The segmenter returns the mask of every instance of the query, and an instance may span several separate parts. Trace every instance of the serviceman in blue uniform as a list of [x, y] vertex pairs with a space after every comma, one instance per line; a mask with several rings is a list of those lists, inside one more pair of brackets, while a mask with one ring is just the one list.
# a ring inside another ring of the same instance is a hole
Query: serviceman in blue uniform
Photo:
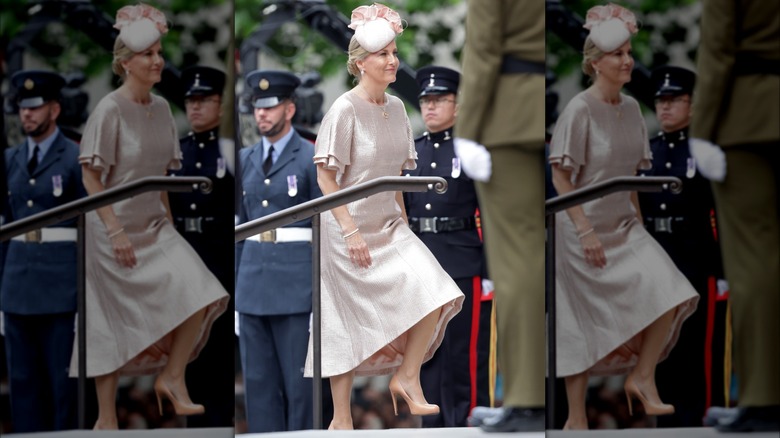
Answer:
[[[236, 292], [236, 309], [239, 314], [239, 340], [244, 381], [247, 420], [249, 433], [309, 429], [313, 427], [312, 380], [302, 377], [308, 346], [312, 283], [311, 274], [311, 218], [251, 237], [238, 246]], [[243, 194], [239, 212], [239, 223], [250, 221], [302, 203], [321, 196], [313, 161], [314, 145], [301, 137], [290, 125], [296, 110], [293, 93], [301, 80], [289, 72], [256, 70], [247, 74], [246, 85], [251, 92], [255, 119], [262, 137], [260, 142], [239, 152]]]
[[656, 116], [662, 130], [650, 141], [653, 157], [653, 168], [642, 173], [649, 176], [675, 176], [683, 180], [683, 190], [679, 195], [667, 191], [639, 194], [640, 206], [646, 228], [667, 252], [678, 267], [700, 294], [700, 305], [685, 324], [676, 347], [665, 361], [657, 365], [656, 380], [660, 396], [663, 400], [676, 406], [676, 413], [658, 418], [659, 427], [700, 427], [707, 407], [724, 405], [724, 368], [726, 291], [716, 224], [715, 206], [710, 181], [699, 173], [689, 150], [688, 129], [691, 119], [691, 104], [695, 75], [691, 70], [672, 66], [664, 66], [653, 70], [651, 79], [656, 90], [655, 97]]
[[[181, 77], [186, 113], [192, 130], [179, 141], [183, 157], [181, 169], [169, 173], [176, 176], [204, 176], [210, 178], [213, 184], [212, 191], [206, 195], [198, 191], [168, 194], [174, 224], [176, 228], [201, 257], [206, 265], [228, 291], [234, 291], [234, 268], [232, 255], [234, 251], [234, 176], [228, 171], [227, 162], [220, 150], [218, 139], [222, 108], [222, 97], [226, 75], [219, 70], [204, 66], [192, 66], [182, 70]], [[201, 401], [206, 409], [206, 415], [189, 417], [187, 426], [202, 427], [232, 427], [234, 414], [234, 379], [231, 373], [233, 366], [224, 367], [225, 358], [232, 357], [234, 348], [229, 342], [207, 342], [204, 352], [188, 367], [187, 378], [192, 397]], [[233, 322], [231, 318], [218, 318], [213, 325], [211, 335], [213, 339], [232, 340]], [[205, 386], [204, 381], [211, 382]]]
[[[39, 229], [13, 238], [8, 242], [0, 289], [0, 309], [4, 314], [5, 344], [9, 375], [11, 418], [14, 432], [26, 432], [71, 429], [77, 426], [76, 380], [67, 377], [74, 340], [77, 280], [76, 275], [76, 219], [71, 219], [50, 227]], [[81, 167], [78, 161], [79, 147], [62, 134], [56, 124], [61, 108], [59, 101], [64, 79], [56, 73], [30, 70], [18, 72], [12, 76], [11, 83], [17, 91], [17, 100], [22, 127], [27, 137], [23, 144], [4, 151], [8, 189], [8, 200], [5, 210], [5, 223], [15, 221], [86, 196], [82, 183]]]
[[454, 151], [452, 130], [457, 113], [457, 93], [460, 75], [452, 69], [436, 66], [427, 66], [418, 71], [416, 77], [420, 92], [419, 96], [422, 115], [427, 131], [415, 140], [418, 155], [417, 168], [406, 173], [412, 176], [440, 176], [448, 181], [448, 190], [443, 196], [433, 192], [406, 192], [404, 196], [410, 227], [428, 247], [448, 274], [454, 279], [465, 295], [463, 310], [448, 324], [442, 344], [431, 360], [422, 365], [420, 380], [428, 401], [440, 406], [440, 414], [422, 417], [424, 427], [464, 427], [471, 409], [476, 406], [491, 406], [489, 372], [491, 302], [487, 293], [483, 294], [483, 281], [486, 277], [486, 266], [479, 226], [477, 193], [473, 181], [463, 172]]

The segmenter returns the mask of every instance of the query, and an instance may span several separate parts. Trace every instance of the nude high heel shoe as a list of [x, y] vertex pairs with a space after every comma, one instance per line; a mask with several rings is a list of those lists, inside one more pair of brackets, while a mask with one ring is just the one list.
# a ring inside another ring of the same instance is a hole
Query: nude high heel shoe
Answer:
[[389, 383], [389, 389], [391, 393], [395, 415], [398, 415], [396, 398], [399, 396], [403, 398], [409, 406], [412, 415], [421, 415], [421, 416], [438, 414], [440, 411], [439, 406], [434, 404], [423, 404], [414, 402], [394, 376], [393, 376]]
[[649, 401], [634, 382], [630, 379], [626, 379], [624, 386], [624, 388], [628, 402], [629, 414], [633, 416], [632, 405], [632, 397], [635, 397], [643, 404], [646, 414], [655, 416], [664, 415], [669, 415], [674, 414], [675, 410], [673, 405], [662, 403], [657, 403]]
[[181, 416], [200, 415], [205, 413], [205, 409], [203, 405], [191, 403], [184, 403], [178, 400], [167, 385], [161, 379], [156, 379], [154, 386], [154, 390], [156, 394], [160, 415], [163, 415], [162, 403], [161, 399], [163, 396], [169, 400], [173, 406], [176, 414]]

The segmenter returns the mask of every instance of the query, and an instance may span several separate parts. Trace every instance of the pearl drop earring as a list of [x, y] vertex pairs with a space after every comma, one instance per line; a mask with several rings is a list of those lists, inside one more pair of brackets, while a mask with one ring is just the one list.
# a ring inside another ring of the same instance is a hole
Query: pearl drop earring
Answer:
[[361, 76], [363, 76], [365, 72], [365, 70], [361, 69], [360, 72]]

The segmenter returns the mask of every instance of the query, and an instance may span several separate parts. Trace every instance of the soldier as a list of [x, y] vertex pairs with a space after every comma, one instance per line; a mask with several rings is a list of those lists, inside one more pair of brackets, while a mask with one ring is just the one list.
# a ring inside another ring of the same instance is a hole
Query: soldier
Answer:
[[[309, 429], [313, 428], [312, 381], [302, 376], [307, 353], [311, 304], [311, 220], [307, 219], [288, 226], [253, 236], [238, 246], [236, 296], [236, 309], [239, 313], [239, 340], [244, 381], [247, 423], [249, 433]], [[251, 147], [241, 150], [239, 155], [243, 192], [239, 213], [239, 223], [250, 221], [321, 196], [313, 161], [314, 147], [292, 128], [291, 121], [295, 113], [294, 91], [301, 81], [289, 72], [256, 70], [247, 75], [247, 86], [251, 91], [255, 118], [262, 140]]]
[[653, 71], [651, 79], [656, 89], [655, 97], [656, 115], [662, 130], [650, 142], [653, 155], [653, 167], [642, 174], [650, 176], [677, 176], [683, 181], [683, 191], [676, 195], [668, 191], [639, 194], [640, 206], [645, 226], [691, 283], [700, 295], [700, 304], [681, 332], [677, 348], [673, 349], [666, 360], [658, 365], [656, 379], [660, 397], [677, 408], [673, 415], [658, 417], [658, 425], [666, 427], [700, 427], [707, 406], [723, 404], [723, 370], [725, 317], [723, 313], [716, 314], [716, 304], [725, 307], [725, 291], [720, 250], [715, 222], [714, 201], [709, 181], [698, 172], [688, 146], [688, 129], [691, 118], [691, 102], [695, 76], [693, 72], [679, 67], [663, 66]]
[[[168, 194], [174, 224], [177, 230], [195, 250], [226, 290], [234, 290], [233, 252], [234, 216], [234, 178], [227, 168], [226, 160], [220, 151], [218, 139], [225, 74], [217, 69], [203, 66], [192, 66], [183, 70], [181, 76], [187, 117], [192, 129], [180, 142], [183, 157], [181, 170], [169, 172], [175, 176], [205, 176], [211, 179], [214, 187], [210, 193], [204, 194], [199, 191]], [[189, 367], [186, 377], [193, 397], [203, 401], [206, 415], [189, 418], [187, 425], [205, 427], [232, 427], [234, 391], [233, 377], [228, 373], [214, 370], [214, 361], [233, 355], [233, 346], [224, 342], [209, 342], [204, 348], [204, 352]], [[232, 335], [232, 320], [228, 318], [218, 318], [213, 325], [211, 335], [217, 339], [230, 339]], [[213, 384], [205, 385], [195, 383], [210, 379]]]
[[738, 409], [736, 415], [720, 421], [716, 428], [722, 432], [780, 431], [780, 320], [777, 315], [780, 304], [780, 214], [780, 72], [780, 3], [743, 0], [709, 0], [702, 3], [701, 38], [697, 53], [697, 70], [699, 74], [694, 99], [694, 112], [691, 125], [691, 146], [700, 171], [711, 179], [717, 208], [725, 274], [730, 286], [729, 299], [733, 325], [734, 367], [738, 380]]
[[[76, 381], [67, 377], [73, 345], [76, 305], [76, 218], [14, 237], [8, 243], [0, 289], [0, 308], [4, 313], [5, 344], [9, 376], [11, 415], [14, 432], [27, 432], [76, 428]], [[12, 85], [17, 91], [17, 101], [22, 125], [27, 138], [23, 144], [5, 151], [8, 198], [5, 214], [6, 222], [18, 220], [86, 196], [82, 183], [81, 167], [78, 161], [79, 147], [61, 133], [56, 123], [61, 110], [59, 101], [64, 79], [54, 72], [28, 70], [18, 72], [12, 76]]]
[[404, 193], [410, 227], [428, 247], [448, 274], [453, 278], [465, 295], [463, 310], [450, 321], [441, 345], [431, 360], [424, 364], [421, 371], [421, 384], [429, 402], [440, 406], [440, 414], [422, 417], [424, 427], [465, 427], [467, 418], [473, 406], [490, 406], [488, 362], [490, 350], [490, 324], [491, 306], [490, 295], [483, 293], [482, 280], [486, 278], [486, 266], [477, 216], [479, 207], [474, 181], [461, 171], [460, 161], [454, 153], [452, 130], [458, 110], [456, 97], [460, 76], [458, 72], [445, 67], [429, 66], [418, 70], [416, 77], [420, 91], [419, 97], [422, 115], [427, 131], [415, 140], [418, 155], [417, 168], [406, 173], [412, 176], [441, 176], [448, 181], [448, 191], [441, 196], [433, 192]]
[[544, 5], [538, 0], [484, 0], [468, 2], [465, 43], [462, 58], [463, 69], [460, 90], [460, 110], [456, 125], [455, 147], [464, 169], [476, 182], [485, 232], [485, 247], [491, 278], [495, 283], [498, 359], [503, 378], [503, 405], [500, 415], [485, 419], [481, 427], [489, 432], [543, 431], [545, 398], [544, 379], [545, 374], [544, 241], [544, 102], [545, 43]]

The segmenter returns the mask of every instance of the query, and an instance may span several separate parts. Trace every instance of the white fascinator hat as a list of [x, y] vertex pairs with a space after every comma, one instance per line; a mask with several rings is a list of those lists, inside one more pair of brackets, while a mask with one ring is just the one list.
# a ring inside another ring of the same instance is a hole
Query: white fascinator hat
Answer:
[[168, 32], [167, 24], [165, 15], [157, 9], [151, 6], [144, 4], [123, 7], [117, 11], [116, 20], [114, 27], [120, 31], [119, 37], [129, 49], [136, 53], [144, 51], [152, 45]]
[[586, 17], [586, 22], [583, 27], [590, 31], [590, 37], [594, 44], [603, 52], [612, 52], [628, 41], [631, 36], [637, 33], [636, 17], [632, 12], [621, 6], [611, 3], [604, 6], [595, 6], [588, 10]]
[[349, 27], [355, 30], [355, 37], [361, 47], [372, 53], [376, 52], [387, 46], [395, 37], [403, 32], [402, 22], [399, 14], [392, 9], [384, 5], [377, 3], [370, 6], [360, 6], [352, 11], [351, 20]]

